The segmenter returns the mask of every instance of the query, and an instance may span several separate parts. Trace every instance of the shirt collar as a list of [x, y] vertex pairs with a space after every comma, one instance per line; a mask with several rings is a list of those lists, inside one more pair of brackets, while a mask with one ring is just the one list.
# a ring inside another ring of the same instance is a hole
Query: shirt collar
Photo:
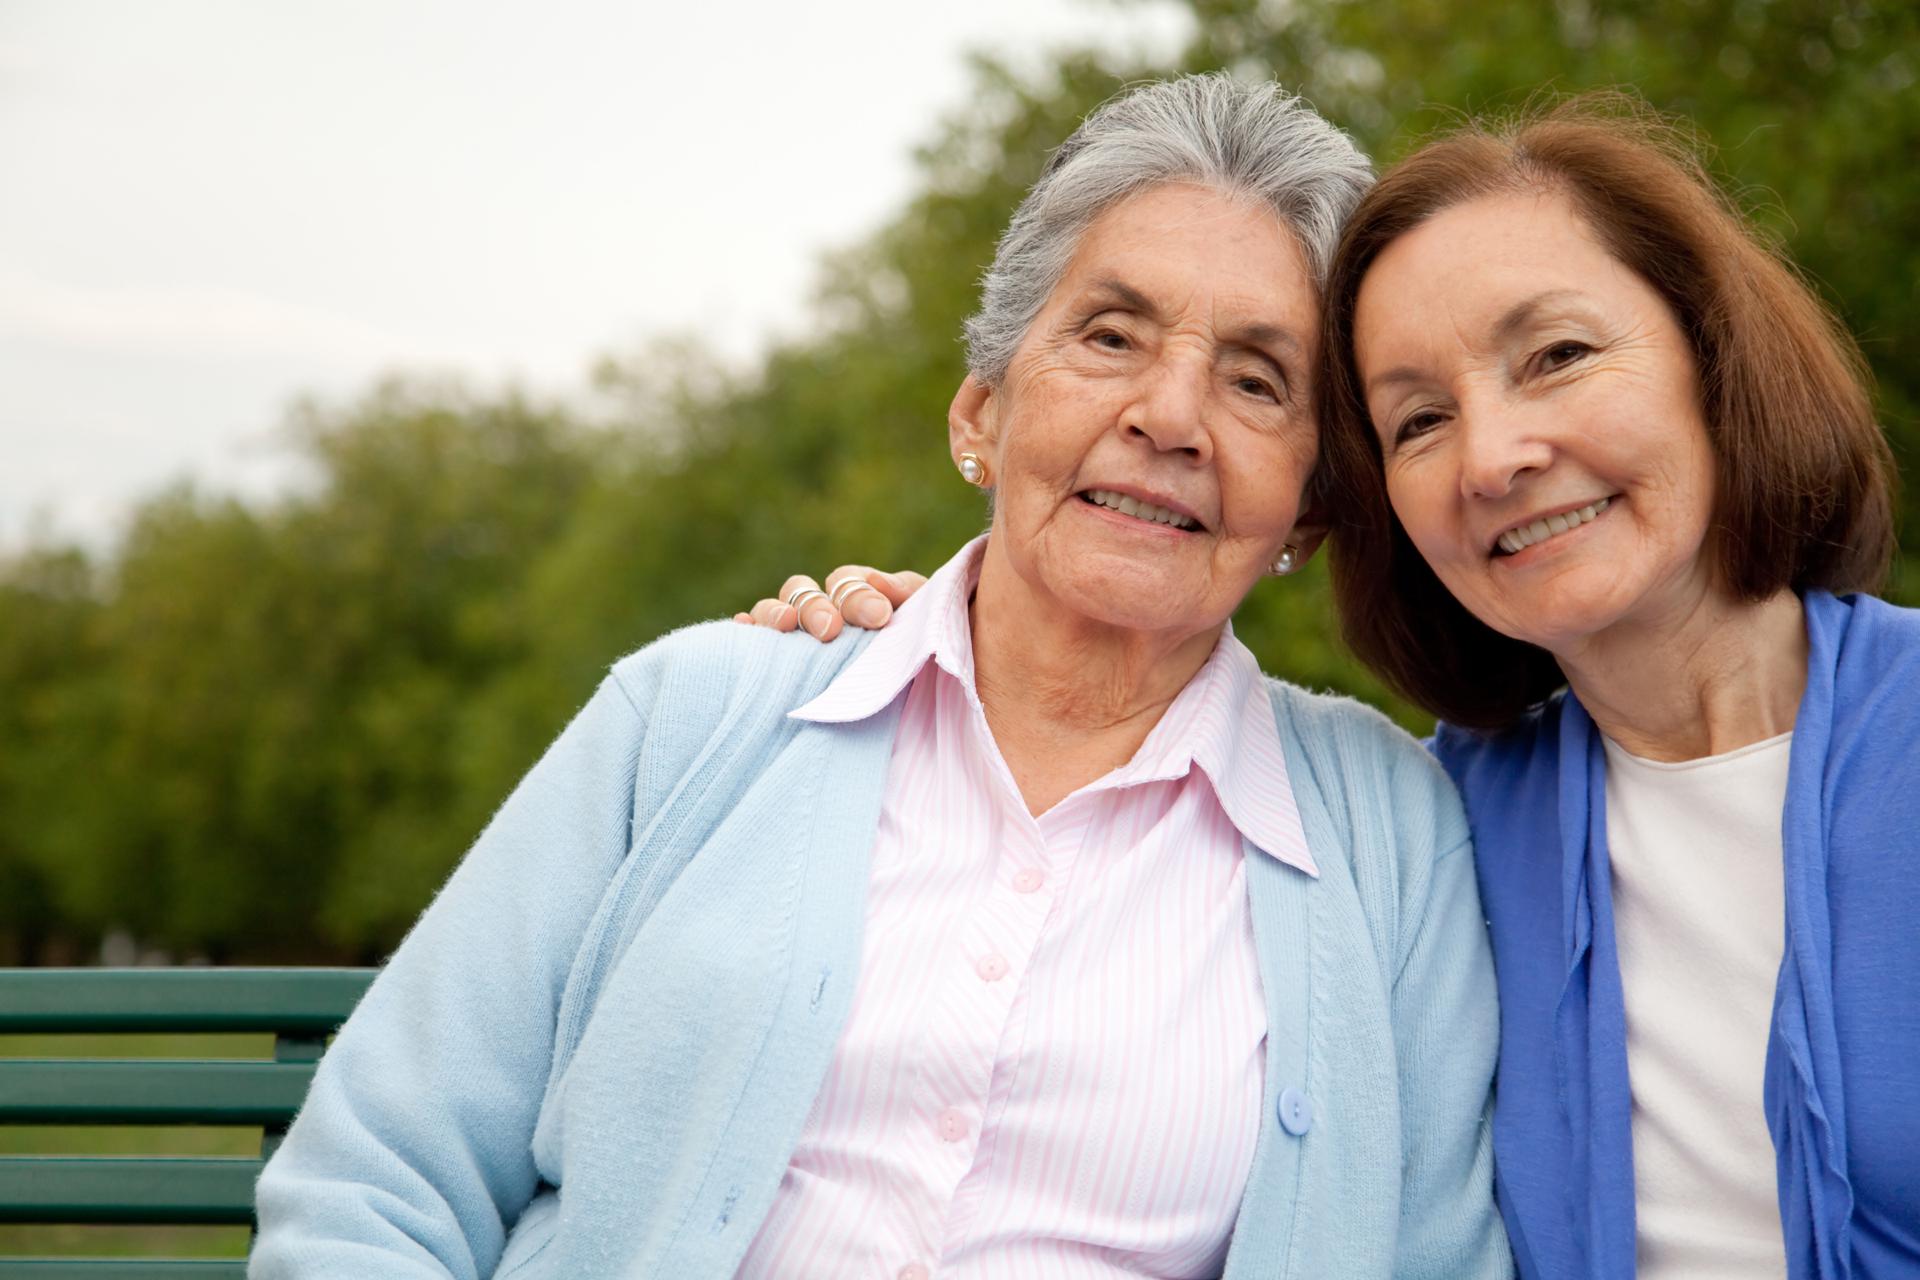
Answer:
[[[1185, 776], [1196, 764], [1207, 778], [1223, 811], [1244, 838], [1271, 856], [1310, 875], [1318, 875], [1296, 806], [1270, 697], [1255, 658], [1227, 626], [1201, 671], [1184, 688], [1130, 762], [1105, 780], [1110, 788]], [[968, 604], [979, 576], [987, 535], [969, 542], [897, 611], [889, 624], [816, 698], [788, 714], [793, 718], [827, 725], [866, 719], [891, 704], [931, 660], [975, 695]]]
[[789, 714], [792, 718], [819, 723], [846, 723], [870, 717], [889, 705], [932, 658], [971, 691], [974, 685], [968, 602], [976, 585], [988, 535], [983, 534], [968, 543], [901, 607], [871, 642], [818, 696]]
[[1190, 762], [1204, 772], [1229, 820], [1249, 842], [1286, 864], [1317, 878], [1319, 872], [1308, 846], [1289, 775], [1267, 681], [1252, 653], [1239, 641], [1228, 624], [1204, 667], [1181, 693], [1127, 768], [1156, 767], [1160, 776], [1179, 776]]

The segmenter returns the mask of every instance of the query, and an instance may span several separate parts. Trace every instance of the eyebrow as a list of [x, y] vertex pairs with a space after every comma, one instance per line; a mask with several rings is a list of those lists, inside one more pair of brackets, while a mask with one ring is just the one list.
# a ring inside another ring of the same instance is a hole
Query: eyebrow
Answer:
[[1094, 298], [1104, 302], [1116, 302], [1130, 309], [1157, 317], [1160, 310], [1147, 296], [1132, 286], [1115, 277], [1105, 277], [1095, 282], [1089, 291]]
[[[1580, 296], [1576, 290], [1562, 287], [1547, 289], [1523, 299], [1507, 309], [1494, 324], [1492, 331], [1495, 341], [1506, 341], [1535, 322], [1540, 312], [1553, 304], [1575, 300]], [[1367, 380], [1365, 392], [1368, 396], [1384, 387], [1420, 381], [1425, 376], [1420, 369], [1409, 366], [1396, 366]]]
[[1578, 297], [1577, 291], [1567, 288], [1552, 288], [1540, 292], [1520, 301], [1508, 309], [1493, 326], [1493, 335], [1500, 340], [1506, 340], [1533, 322], [1540, 311], [1551, 304], [1570, 300]]
[[1234, 345], [1252, 348], [1281, 348], [1296, 356], [1304, 353], [1304, 346], [1298, 337], [1286, 328], [1262, 322], [1256, 322], [1230, 332], [1228, 338]]
[[1410, 366], [1398, 366], [1378, 374], [1367, 380], [1365, 394], [1370, 396], [1384, 387], [1417, 382], [1426, 376], [1421, 370]]

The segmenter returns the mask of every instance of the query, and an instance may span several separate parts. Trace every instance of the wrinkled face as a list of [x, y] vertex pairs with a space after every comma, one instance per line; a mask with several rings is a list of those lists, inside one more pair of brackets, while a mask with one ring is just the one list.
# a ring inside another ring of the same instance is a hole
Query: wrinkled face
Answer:
[[1389, 499], [1413, 543], [1456, 599], [1493, 629], [1563, 655], [1614, 628], [1675, 621], [1717, 589], [1706, 539], [1714, 498], [1714, 469], [1691, 349], [1665, 302], [1646, 282], [1607, 253], [1567, 198], [1557, 193], [1517, 193], [1480, 198], [1443, 211], [1388, 246], [1367, 273], [1358, 295], [1354, 325], [1357, 366], [1383, 456]]
[[1197, 632], [1223, 623], [1289, 539], [1318, 447], [1307, 382], [1318, 314], [1317, 290], [1293, 234], [1268, 212], [1209, 190], [1171, 184], [1131, 198], [1110, 209], [1088, 229], [1069, 268], [1026, 335], [1000, 388], [963, 387], [952, 417], [954, 455], [970, 450], [988, 459], [995, 493], [994, 536], [1019, 575], [1042, 596], [1098, 621], [1127, 628]]

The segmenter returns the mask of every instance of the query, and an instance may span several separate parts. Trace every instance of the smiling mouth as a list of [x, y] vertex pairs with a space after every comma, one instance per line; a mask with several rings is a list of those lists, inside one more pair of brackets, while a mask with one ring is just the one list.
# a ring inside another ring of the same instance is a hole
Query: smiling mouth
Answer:
[[1115, 492], [1095, 489], [1081, 492], [1076, 496], [1088, 504], [1103, 507], [1148, 522], [1161, 524], [1184, 531], [1197, 531], [1203, 528], [1199, 522], [1183, 514]]
[[1552, 539], [1590, 522], [1606, 511], [1613, 501], [1611, 496], [1574, 510], [1524, 524], [1505, 531], [1496, 540], [1495, 555], [1513, 555], [1529, 547]]

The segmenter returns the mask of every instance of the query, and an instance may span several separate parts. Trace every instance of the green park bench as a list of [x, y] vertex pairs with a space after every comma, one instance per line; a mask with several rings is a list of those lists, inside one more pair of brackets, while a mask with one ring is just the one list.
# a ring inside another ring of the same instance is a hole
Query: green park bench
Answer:
[[[272, 1058], [185, 1060], [174, 1058], [0, 1058], [0, 1126], [82, 1126], [181, 1125], [259, 1128], [263, 1136], [258, 1156], [0, 1155], [0, 1224], [253, 1225], [255, 1180], [300, 1106], [327, 1039], [352, 1010], [375, 973], [364, 969], [141, 968], [0, 970], [0, 1035], [140, 1034], [167, 1033], [273, 1035]], [[0, 1280], [82, 1280], [126, 1276], [203, 1280], [244, 1276], [242, 1260], [0, 1258]]]

